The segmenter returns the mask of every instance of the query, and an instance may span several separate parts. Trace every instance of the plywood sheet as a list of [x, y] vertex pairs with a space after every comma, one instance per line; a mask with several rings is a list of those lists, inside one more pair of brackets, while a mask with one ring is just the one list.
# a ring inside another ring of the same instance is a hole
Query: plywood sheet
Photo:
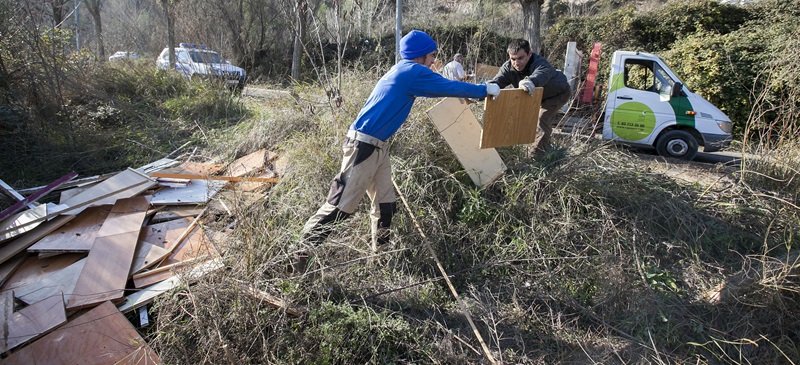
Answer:
[[264, 168], [265, 163], [269, 155], [274, 157], [274, 154], [269, 152], [265, 149], [262, 149], [237, 159], [227, 166], [225, 170], [222, 174], [228, 176], [240, 177], [255, 173]]
[[28, 248], [28, 252], [36, 253], [57, 252], [55, 253], [70, 252], [87, 252], [91, 249], [98, 232], [105, 221], [108, 217], [111, 210], [111, 206], [90, 207], [73, 218], [76, 218], [44, 237]]
[[174, 220], [155, 224], [148, 225], [142, 228], [139, 237], [139, 241], [144, 241], [162, 248], [170, 248], [175, 245], [177, 241], [191, 223], [193, 219], [182, 218]]
[[224, 267], [222, 259], [218, 258], [200, 264], [190, 270], [186, 276], [173, 276], [165, 280], [136, 292], [126, 297], [124, 301], [119, 305], [119, 310], [124, 313], [128, 312], [152, 301], [155, 297], [176, 287], [184, 283], [190, 283], [194, 281], [207, 273], [217, 270]]
[[457, 98], [445, 98], [426, 112], [429, 117], [453, 151], [473, 182], [478, 186], [484, 186], [500, 176], [507, 169], [496, 150], [491, 148], [485, 149], [479, 148], [481, 128], [477, 120], [466, 104]]
[[128, 275], [131, 275], [152, 264], [167, 254], [167, 250], [165, 248], [143, 241], [139, 241], [132, 265]]
[[[2, 340], [0, 344], [0, 352], [4, 352], [14, 348], [26, 342], [39, 337], [67, 321], [66, 314], [64, 307], [63, 297], [61, 295], [52, 297], [29, 306], [11, 314], [4, 324], [2, 334], [1, 332]], [[6, 360], [2, 364], [11, 363]], [[35, 361], [28, 364], [37, 364]]]
[[166, 208], [158, 212], [150, 219], [150, 223], [160, 223], [172, 220], [183, 218], [191, 218], [195, 217], [200, 214], [204, 209], [196, 206], [167, 206]]
[[68, 296], [73, 290], [76, 282], [84, 266], [87, 259], [83, 258], [62, 269], [39, 276], [36, 281], [29, 284], [14, 291], [15, 297], [26, 304], [33, 304], [51, 297], [56, 296], [60, 297], [63, 295]]
[[0, 246], [0, 262], [4, 262], [13, 257], [19, 253], [24, 251], [39, 240], [65, 224], [74, 218], [73, 216], [59, 216], [49, 221], [37, 226], [28, 233]]
[[167, 188], [160, 190], [153, 195], [152, 204], [157, 205], [191, 205], [204, 204], [220, 190], [227, 182], [222, 181], [193, 179], [189, 185], [185, 187]]
[[500, 69], [499, 67], [495, 66], [478, 63], [475, 68], [475, 74], [477, 82], [482, 82], [493, 79], [498, 73]]
[[202, 175], [207, 176], [216, 174], [224, 168], [225, 164], [210, 164], [193, 162], [187, 161], [175, 167], [169, 168], [159, 171], [160, 173], [171, 174], [198, 175]]
[[122, 313], [110, 302], [105, 302], [95, 308], [38, 340], [12, 354], [3, 361], [3, 365], [20, 364], [161, 364], [160, 358], [148, 345]]
[[47, 218], [48, 211], [54, 209], [54, 205], [47, 204], [43, 204], [31, 209], [29, 209], [15, 214], [0, 223], [0, 242], [3, 242], [20, 235], [31, 230]]
[[65, 254], [46, 258], [39, 258], [35, 256], [26, 257], [24, 261], [21, 265], [0, 289], [0, 291], [12, 291], [19, 292], [29, 285], [33, 285], [44, 277], [50, 275], [63, 269], [84, 258], [86, 254]]
[[15, 256], [7, 260], [0, 265], [0, 285], [5, 284], [9, 279], [23, 263], [25, 261], [27, 254], [25, 253], [20, 253]]
[[69, 207], [65, 210], [65, 214], [75, 215], [79, 213], [90, 206], [109, 205], [120, 199], [133, 197], [157, 184], [147, 176], [132, 169], [128, 169], [114, 176], [71, 198], [63, 203]]
[[[71, 310], [82, 308], [109, 300], [116, 300], [122, 297], [130, 268], [132, 264], [138, 240], [139, 232], [145, 217], [149, 204], [149, 197], [141, 196], [119, 200], [114, 206], [108, 218], [101, 228], [74, 289], [73, 295], [69, 298], [67, 308]], [[110, 235], [102, 235], [105, 231]]]
[[485, 103], [484, 124], [481, 139], [481, 148], [490, 148], [533, 143], [536, 138], [537, 126], [543, 88], [536, 87], [532, 96], [522, 89], [507, 89], [501, 90], [500, 95], [495, 98], [487, 98]]

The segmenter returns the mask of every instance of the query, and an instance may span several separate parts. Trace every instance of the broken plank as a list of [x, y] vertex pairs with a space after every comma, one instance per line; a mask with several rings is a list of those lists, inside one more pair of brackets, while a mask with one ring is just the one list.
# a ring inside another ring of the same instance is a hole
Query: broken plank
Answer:
[[203, 208], [195, 206], [169, 206], [156, 213], [150, 220], [151, 224], [161, 223], [182, 218], [193, 218], [198, 215], [203, 211]]
[[101, 228], [100, 232], [107, 232], [112, 235], [98, 235], [93, 245], [73, 292], [68, 301], [67, 308], [71, 310], [82, 308], [100, 303], [107, 300], [116, 300], [122, 297], [135, 252], [140, 229], [145, 217], [149, 204], [149, 197], [140, 196], [117, 201], [107, 219]]
[[261, 149], [257, 151], [237, 159], [227, 166], [222, 175], [237, 177], [245, 176], [259, 172], [264, 168], [268, 155], [274, 157], [274, 153], [270, 153], [265, 149]]
[[111, 302], [105, 302], [40, 339], [13, 353], [3, 360], [3, 364], [98, 364], [160, 364], [161, 360], [120, 311]]
[[123, 302], [119, 307], [120, 312], [126, 313], [149, 303], [153, 301], [155, 297], [163, 293], [171, 290], [183, 284], [189, 284], [195, 281], [205, 274], [219, 269], [225, 267], [220, 257], [201, 264], [193, 268], [185, 276], [173, 276], [159, 283], [140, 290], [126, 297]]
[[34, 202], [43, 196], [49, 193], [61, 185], [71, 180], [77, 176], [77, 172], [70, 172], [69, 174], [65, 175], [49, 184], [8, 208], [0, 212], [0, 220], [2, 220], [14, 213], [20, 210], [26, 206]]
[[481, 148], [490, 148], [526, 144], [535, 142], [543, 88], [536, 87], [532, 96], [522, 89], [509, 89], [501, 90], [500, 95], [494, 98], [486, 98], [485, 109], [483, 118], [484, 124], [481, 136]]
[[[2, 335], [2, 343], [0, 343], [0, 352], [5, 352], [15, 348], [24, 343], [39, 337], [67, 321], [63, 297], [64, 296], [58, 295], [39, 302], [12, 313], [4, 324]], [[3, 364], [11, 363], [4, 360]], [[30, 362], [31, 365], [38, 362]]]

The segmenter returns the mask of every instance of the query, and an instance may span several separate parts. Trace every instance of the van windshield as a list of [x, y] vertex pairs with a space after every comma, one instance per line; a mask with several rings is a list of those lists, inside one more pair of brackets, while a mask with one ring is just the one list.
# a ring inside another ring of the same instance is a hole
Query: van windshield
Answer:
[[207, 63], [214, 64], [223, 63], [221, 57], [217, 52], [209, 51], [192, 50], [188, 52], [193, 62], [198, 63]]

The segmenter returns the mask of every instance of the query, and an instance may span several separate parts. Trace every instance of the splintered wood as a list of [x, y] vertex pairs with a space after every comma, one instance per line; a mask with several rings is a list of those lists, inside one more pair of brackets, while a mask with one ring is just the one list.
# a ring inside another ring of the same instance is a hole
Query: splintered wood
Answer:
[[495, 98], [487, 98], [485, 103], [484, 122], [480, 148], [490, 148], [508, 146], [520, 144], [529, 144], [535, 142], [543, 88], [536, 87], [533, 96], [521, 89], [507, 89], [501, 90], [500, 95]]

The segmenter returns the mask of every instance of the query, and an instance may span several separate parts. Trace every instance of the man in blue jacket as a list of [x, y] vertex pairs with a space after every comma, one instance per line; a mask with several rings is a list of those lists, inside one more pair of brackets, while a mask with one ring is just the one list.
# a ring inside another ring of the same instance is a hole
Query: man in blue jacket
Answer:
[[[400, 43], [402, 60], [392, 67], [379, 81], [353, 123], [349, 127], [343, 147], [344, 155], [340, 171], [333, 179], [326, 201], [304, 226], [302, 233], [302, 243], [314, 245], [322, 243], [332, 231], [332, 224], [350, 217], [354, 212], [365, 192], [371, 198], [372, 250], [389, 241], [389, 228], [396, 209], [396, 199], [391, 174], [388, 140], [404, 123], [417, 97], [443, 97], [484, 98], [488, 95], [498, 96], [500, 88], [495, 84], [478, 85], [449, 80], [428, 68], [433, 63], [437, 44], [428, 34], [417, 30], [413, 30], [402, 38]], [[304, 270], [304, 262], [297, 269]]]
[[529, 42], [523, 39], [517, 39], [510, 42], [507, 49], [510, 59], [503, 64], [491, 83], [496, 83], [501, 89], [509, 85], [523, 89], [532, 95], [535, 87], [544, 87], [539, 116], [538, 128], [542, 130], [542, 134], [538, 136], [535, 146], [536, 155], [540, 155], [550, 147], [550, 139], [557, 114], [560, 109], [569, 99], [571, 95], [571, 89], [566, 77], [563, 73], [555, 68], [542, 56], [532, 52]]

